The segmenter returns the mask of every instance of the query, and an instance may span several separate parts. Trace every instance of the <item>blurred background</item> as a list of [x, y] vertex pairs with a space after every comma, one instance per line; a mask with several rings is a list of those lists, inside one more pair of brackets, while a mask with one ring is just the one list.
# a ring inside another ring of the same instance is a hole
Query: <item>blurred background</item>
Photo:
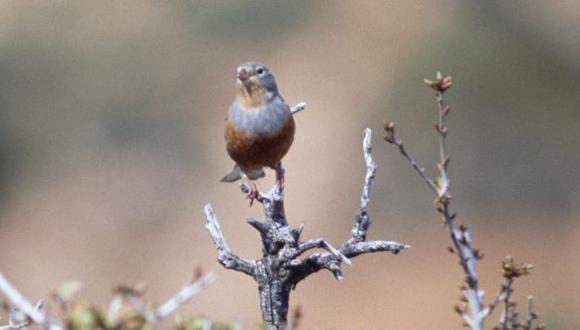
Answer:
[[[479, 264], [481, 282], [490, 300], [501, 287], [500, 262], [506, 254], [536, 265], [532, 275], [515, 282], [516, 298], [523, 303], [529, 293], [535, 296], [536, 308], [551, 330], [579, 328], [580, 218], [580, 3], [576, 2], [391, 2], [275, 2], [263, 0], [248, 2], [203, 1], [37, 2], [7, 1], [0, 2], [0, 269], [31, 299], [47, 297], [49, 290], [65, 280], [76, 279], [84, 284], [78, 299], [106, 306], [114, 286], [122, 281], [147, 281], [149, 301], [163, 302], [191, 278], [195, 265], [218, 273], [220, 280], [179, 311], [182, 316], [202, 314], [214, 320], [241, 322], [248, 329], [255, 328], [260, 318], [256, 285], [249, 277], [222, 269], [204, 224], [203, 205], [212, 202], [231, 247], [243, 258], [260, 257], [259, 235], [244, 220], [262, 215], [259, 206], [249, 207], [236, 185], [218, 182], [231, 166], [223, 141], [223, 121], [234, 92], [234, 71], [240, 61], [255, 60], [266, 63], [276, 75], [282, 94], [291, 105], [306, 100], [309, 108], [297, 116], [297, 137], [284, 163], [287, 170], [287, 213], [292, 224], [306, 223], [303, 238], [325, 237], [337, 245], [348, 238], [365, 173], [361, 149], [362, 129], [374, 129], [374, 155], [379, 167], [370, 212], [373, 222], [369, 238], [398, 240], [414, 247], [398, 256], [383, 254], [357, 257], [341, 283], [325, 271], [310, 277], [293, 292], [290, 305], [303, 307], [302, 329], [461, 329], [461, 322], [452, 308], [457, 302], [462, 274], [454, 256], [445, 251], [450, 242], [432, 205], [433, 196], [396, 150], [381, 141], [383, 120], [396, 121], [399, 136], [418, 160], [434, 174], [437, 146], [432, 126], [436, 108], [432, 93], [422, 82], [439, 71], [453, 76], [454, 84], [446, 98], [451, 107], [449, 143], [454, 201], [461, 222], [473, 225], [476, 245], [487, 255]], [[272, 172], [258, 187], [270, 188]], [[490, 329], [497, 319], [498, 313], [486, 322]]]

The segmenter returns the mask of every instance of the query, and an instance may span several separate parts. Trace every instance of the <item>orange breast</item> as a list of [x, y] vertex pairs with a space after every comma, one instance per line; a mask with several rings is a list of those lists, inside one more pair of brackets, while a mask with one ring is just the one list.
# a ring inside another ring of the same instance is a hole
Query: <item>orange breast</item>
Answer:
[[293, 141], [295, 129], [294, 118], [290, 116], [288, 122], [281, 131], [275, 134], [259, 135], [247, 135], [236, 130], [229, 120], [226, 121], [225, 130], [226, 147], [229, 155], [244, 171], [248, 171], [260, 168], [266, 166], [275, 167], [276, 163], [281, 160], [288, 151]]

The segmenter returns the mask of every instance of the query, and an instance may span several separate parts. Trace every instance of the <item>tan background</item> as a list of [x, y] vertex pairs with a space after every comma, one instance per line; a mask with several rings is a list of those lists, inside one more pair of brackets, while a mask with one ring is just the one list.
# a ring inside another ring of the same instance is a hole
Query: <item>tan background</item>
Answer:
[[[516, 295], [522, 303], [529, 292], [536, 297], [536, 306], [551, 329], [580, 328], [579, 260], [580, 238], [579, 140], [580, 136], [580, 4], [572, 2], [494, 2], [469, 5], [459, 1], [417, 2], [354, 1], [350, 2], [130, 2], [2, 1], [0, 13], [0, 268], [29, 298], [44, 297], [50, 288], [67, 279], [79, 279], [85, 284], [79, 299], [105, 305], [115, 284], [131, 279], [149, 282], [149, 299], [158, 303], [176, 291], [191, 275], [194, 265], [218, 272], [220, 281], [179, 311], [181, 315], [203, 314], [215, 320], [239, 320], [251, 330], [259, 319], [257, 289], [249, 277], [223, 270], [214, 259], [216, 254], [205, 228], [202, 207], [208, 201], [214, 205], [230, 244], [241, 257], [259, 257], [258, 235], [243, 219], [261, 214], [258, 207], [249, 208], [236, 186], [217, 182], [231, 165], [223, 147], [222, 122], [233, 95], [233, 74], [237, 63], [250, 59], [266, 62], [275, 73], [282, 93], [289, 102], [308, 101], [308, 110], [297, 117], [297, 137], [285, 163], [287, 170], [287, 213], [292, 224], [306, 223], [304, 238], [323, 236], [338, 244], [348, 236], [364, 174], [360, 144], [364, 126], [375, 130], [375, 155], [379, 168], [371, 209], [371, 238], [397, 239], [414, 247], [400, 256], [378, 255], [358, 257], [340, 284], [327, 273], [316, 274], [300, 285], [292, 296], [291, 305], [304, 307], [303, 329], [462, 329], [454, 310], [461, 276], [454, 257], [445, 251], [449, 241], [431, 205], [432, 196], [395, 150], [379, 141], [383, 119], [397, 121], [399, 135], [432, 173], [437, 150], [431, 124], [435, 114], [432, 96], [421, 81], [440, 70], [453, 76], [455, 84], [447, 99], [453, 108], [450, 124], [451, 173], [459, 219], [474, 226], [475, 240], [487, 256], [479, 265], [483, 287], [490, 297], [500, 288], [499, 261], [508, 253], [536, 265], [533, 275], [516, 283]], [[268, 188], [272, 174], [258, 185]]]

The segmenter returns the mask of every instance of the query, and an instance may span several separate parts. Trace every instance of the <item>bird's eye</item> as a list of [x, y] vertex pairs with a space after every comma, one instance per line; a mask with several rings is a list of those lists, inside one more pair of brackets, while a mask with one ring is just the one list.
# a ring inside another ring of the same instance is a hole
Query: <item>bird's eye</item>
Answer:
[[260, 75], [264, 73], [264, 69], [263, 68], [259, 68], [255, 71], [258, 72], [256, 73]]

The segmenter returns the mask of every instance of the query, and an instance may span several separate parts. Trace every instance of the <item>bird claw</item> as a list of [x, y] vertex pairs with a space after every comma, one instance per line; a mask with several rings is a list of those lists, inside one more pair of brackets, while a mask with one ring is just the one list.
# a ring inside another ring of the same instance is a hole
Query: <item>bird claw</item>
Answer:
[[258, 199], [259, 197], [259, 192], [255, 183], [251, 181], [249, 181], [248, 184], [250, 188], [250, 189], [247, 195], [247, 199], [251, 200], [250, 201], [250, 207], [253, 206], [254, 200]]
[[280, 193], [284, 190], [285, 184], [285, 175], [284, 170], [282, 167], [282, 166], [281, 162], [278, 162], [274, 168], [276, 172], [276, 185]]

